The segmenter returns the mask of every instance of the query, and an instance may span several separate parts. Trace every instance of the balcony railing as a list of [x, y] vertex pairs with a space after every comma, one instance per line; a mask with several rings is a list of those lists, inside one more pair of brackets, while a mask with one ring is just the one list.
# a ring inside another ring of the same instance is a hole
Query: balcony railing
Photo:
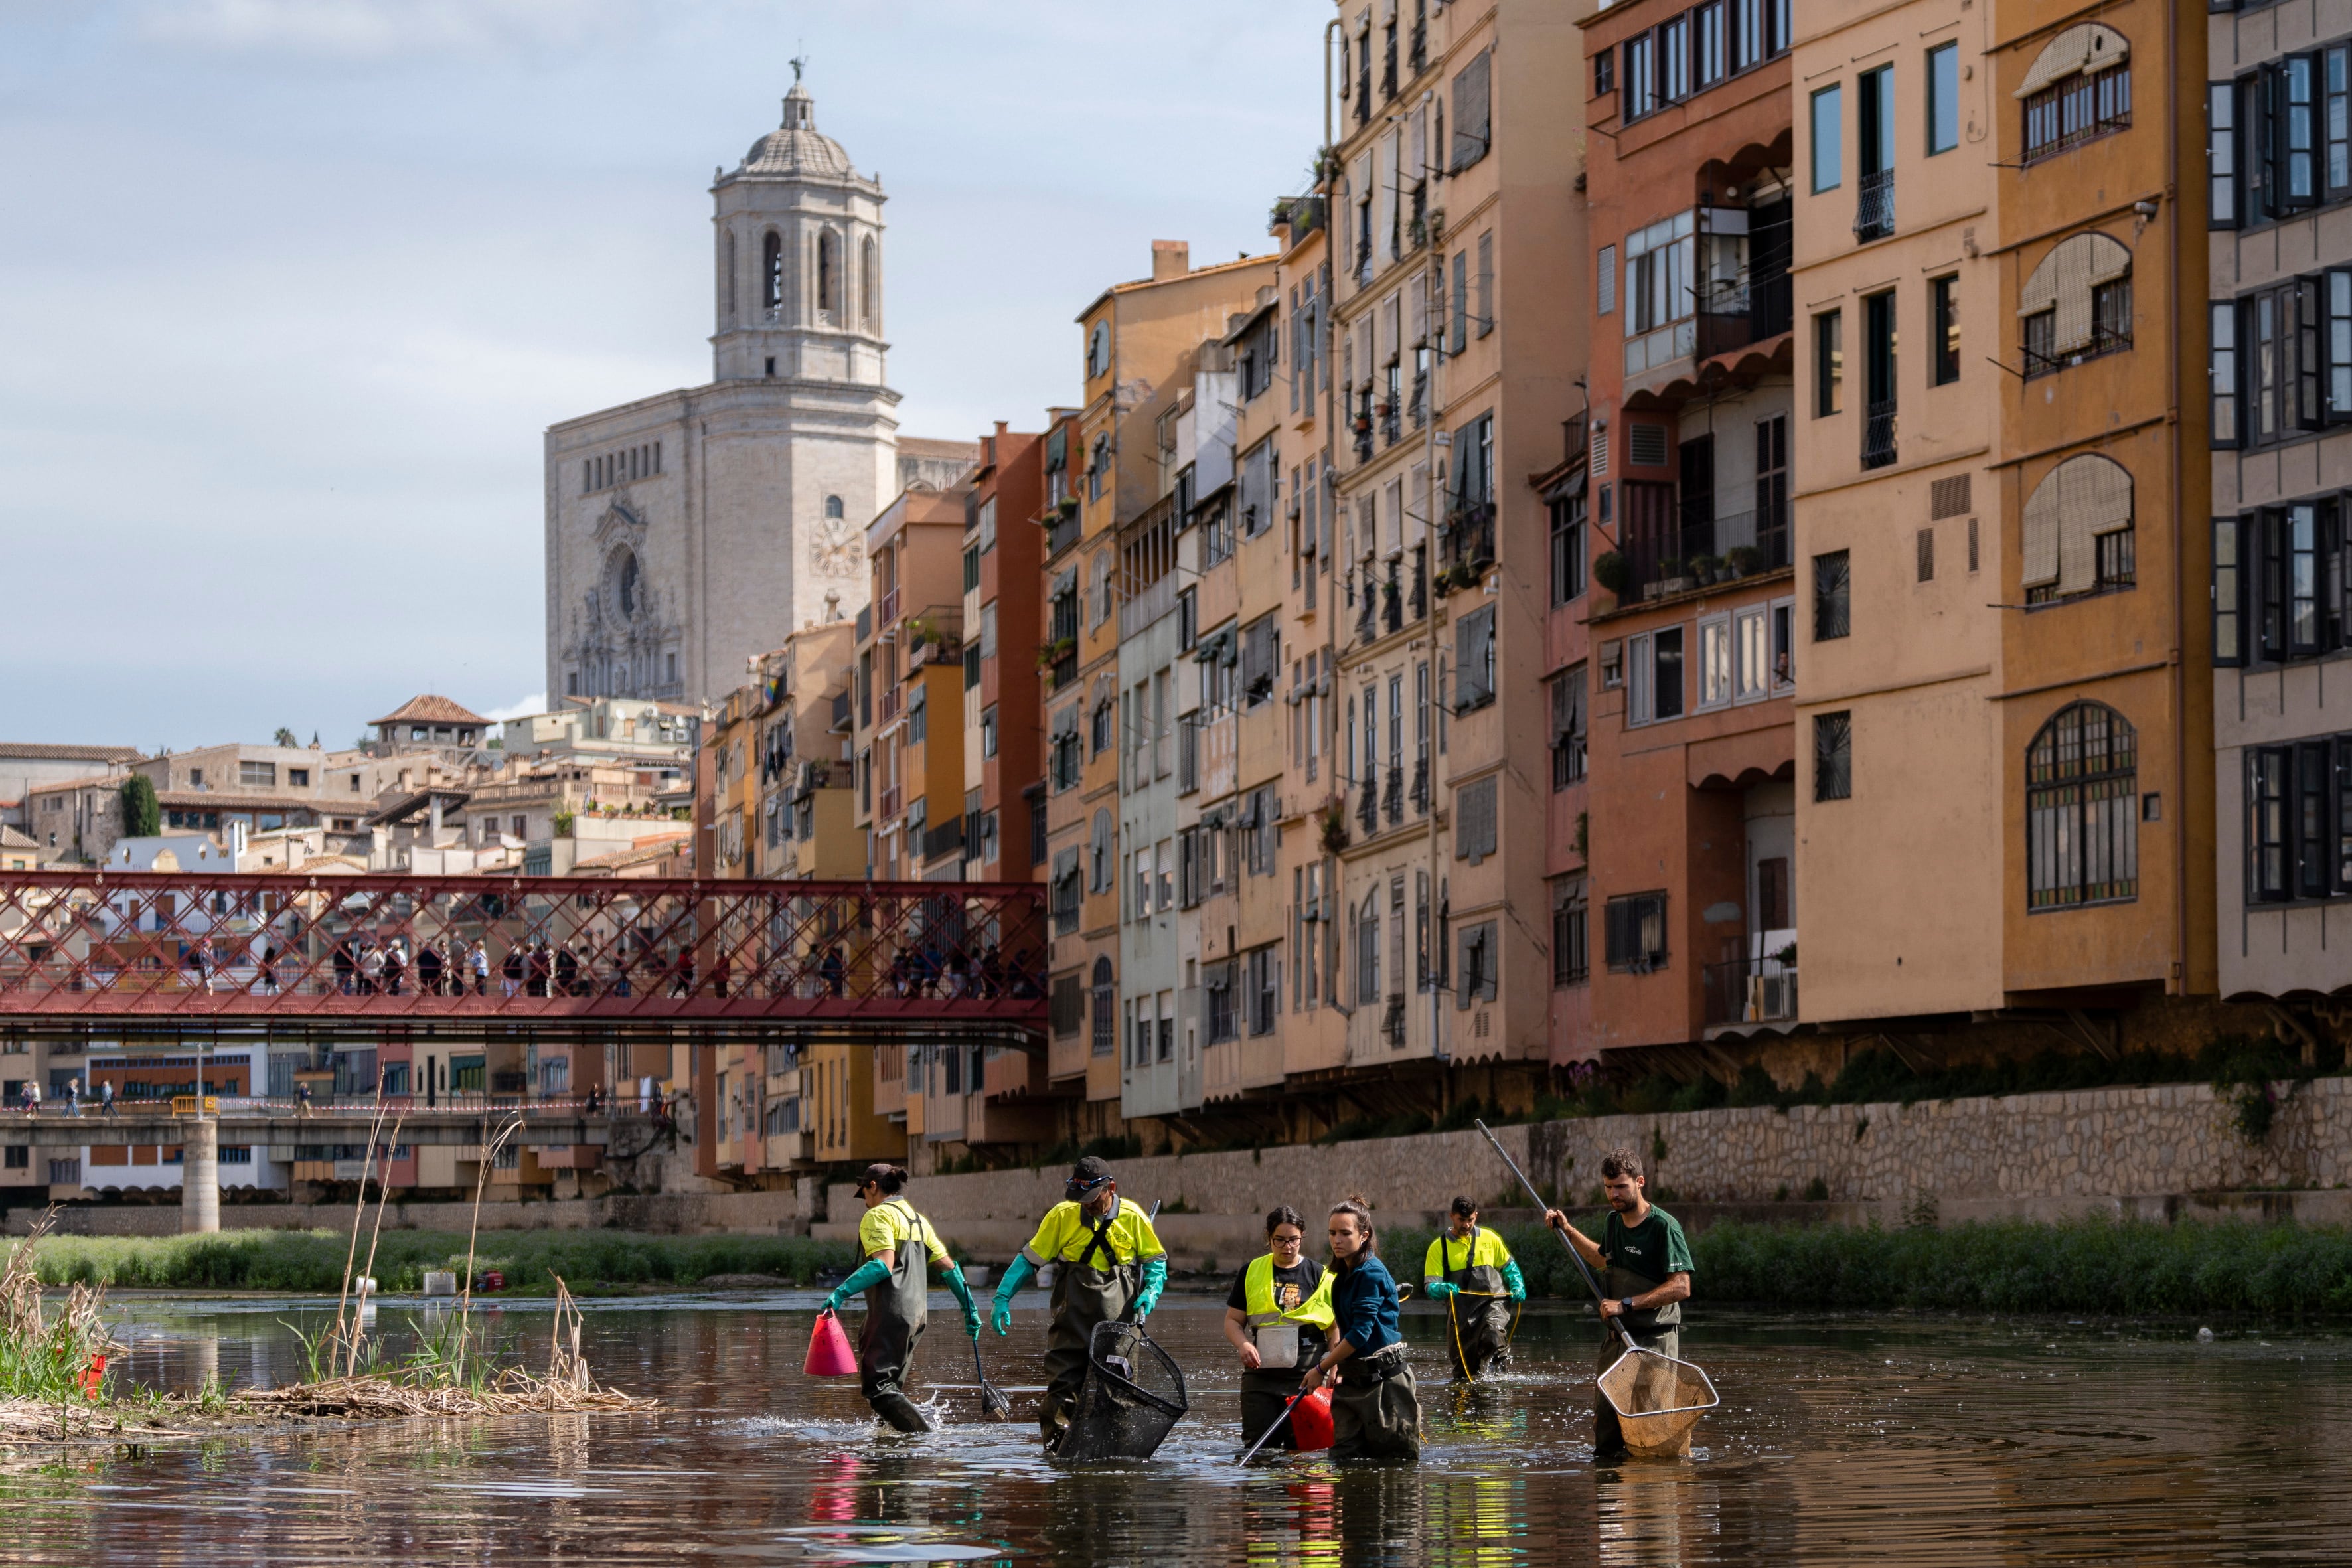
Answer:
[[1402, 630], [1404, 622], [1402, 594], [1398, 576], [1398, 563], [1391, 561], [1387, 563], [1387, 572], [1381, 584], [1381, 620], [1386, 632], [1392, 633]]
[[1766, 341], [1792, 330], [1792, 295], [1790, 279], [1784, 275], [1748, 281], [1716, 292], [1706, 302], [1708, 308], [1698, 316], [1694, 354], [1702, 360]]
[[1862, 455], [1862, 467], [1871, 468], [1889, 466], [1896, 462], [1896, 405], [1895, 400], [1888, 399], [1869, 405], [1865, 415]]
[[2028, 342], [2022, 350], [2025, 379], [2031, 380], [2079, 365], [2088, 360], [2109, 353], [2126, 351], [2134, 347], [2131, 332], [2105, 323], [2094, 323], [2090, 340], [2061, 353], [2050, 353]]
[[1369, 769], [1361, 784], [1357, 813], [1359, 823], [1363, 833], [1368, 837], [1377, 834], [1379, 824], [1379, 808], [1377, 779]]
[[1706, 965], [1705, 971], [1706, 1024], [1710, 1026], [1795, 1020], [1798, 1015], [1798, 968], [1773, 956]]
[[1853, 227], [1857, 242], [1867, 242], [1888, 237], [1895, 232], [1895, 189], [1893, 170], [1862, 174], [1858, 182], [1857, 206]]
[[1077, 510], [1074, 509], [1066, 511], [1057, 511], [1045, 530], [1045, 548], [1047, 558], [1057, 555], [1078, 542], [1082, 530], [1081, 519]]
[[1370, 563], [1364, 564], [1359, 589], [1359, 617], [1356, 630], [1359, 642], [1370, 642], [1378, 637], [1377, 613], [1377, 591]]
[[882, 595], [878, 602], [876, 622], [877, 627], [887, 627], [898, 618], [900, 601], [900, 590], [895, 585]]
[[965, 842], [964, 820], [961, 816], [950, 817], [946, 822], [926, 830], [922, 837], [922, 853], [927, 861], [950, 856], [960, 857]]
[[886, 821], [896, 818], [901, 812], [903, 802], [902, 788], [898, 785], [889, 785], [880, 791], [879, 819]]
[[899, 688], [892, 686], [884, 689], [878, 695], [877, 702], [877, 724], [887, 724], [898, 715], [903, 707], [903, 696]]
[[1460, 565], [1478, 566], [1495, 560], [1494, 509], [1491, 503], [1481, 503], [1456, 509], [1439, 531], [1439, 563], [1443, 570]]

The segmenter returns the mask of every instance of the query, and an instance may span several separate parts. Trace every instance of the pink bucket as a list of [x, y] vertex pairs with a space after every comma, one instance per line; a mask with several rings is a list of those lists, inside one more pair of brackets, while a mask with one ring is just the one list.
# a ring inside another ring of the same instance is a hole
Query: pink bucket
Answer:
[[830, 1310], [819, 1313], [814, 1324], [803, 1367], [804, 1374], [815, 1377], [849, 1377], [857, 1375], [859, 1371], [852, 1347], [836, 1314]]

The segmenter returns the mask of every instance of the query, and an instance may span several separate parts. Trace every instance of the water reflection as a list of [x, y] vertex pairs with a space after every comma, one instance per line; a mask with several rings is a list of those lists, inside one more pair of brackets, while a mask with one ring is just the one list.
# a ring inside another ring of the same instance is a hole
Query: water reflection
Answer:
[[[546, 1416], [217, 1440], [65, 1459], [20, 1449], [0, 1463], [0, 1562], [187, 1563], [238, 1558], [362, 1563], [592, 1557], [602, 1564], [694, 1557], [848, 1562], [1063, 1562], [1115, 1564], [2042, 1564], [2100, 1557], [2172, 1564], [2337, 1559], [2352, 1503], [2327, 1468], [2352, 1427], [2352, 1345], [2333, 1337], [2233, 1336], [2200, 1347], [2181, 1330], [2131, 1336], [2097, 1326], [1897, 1321], [1822, 1324], [1713, 1313], [1691, 1344], [1726, 1395], [1690, 1461], [1589, 1462], [1591, 1324], [1564, 1314], [1528, 1314], [1512, 1373], [1488, 1384], [1427, 1388], [1427, 1462], [1418, 1468], [1342, 1468], [1311, 1455], [1235, 1470], [1237, 1378], [1209, 1302], [1165, 1307], [1153, 1329], [1187, 1366], [1194, 1408], [1154, 1461], [1067, 1472], [1043, 1460], [1026, 1421], [984, 1422], [960, 1341], [943, 1335], [919, 1363], [940, 1432], [912, 1439], [880, 1434], [851, 1383], [812, 1383], [798, 1374], [815, 1298], [792, 1292], [751, 1304], [622, 1302], [592, 1310], [586, 1350], [600, 1378], [670, 1402], [659, 1416]], [[156, 1387], [284, 1382], [302, 1370], [290, 1322], [310, 1328], [332, 1309], [268, 1302], [193, 1312], [137, 1304], [124, 1325], [132, 1376]], [[1043, 1313], [1020, 1313], [1010, 1349], [990, 1341], [991, 1373], [1007, 1388], [1033, 1387]], [[533, 1362], [545, 1354], [546, 1311], [513, 1303], [492, 1311], [495, 1331]], [[1442, 1368], [1441, 1319], [1407, 1320], [1422, 1364]], [[393, 1302], [380, 1315], [388, 1353], [398, 1354], [410, 1309]]]

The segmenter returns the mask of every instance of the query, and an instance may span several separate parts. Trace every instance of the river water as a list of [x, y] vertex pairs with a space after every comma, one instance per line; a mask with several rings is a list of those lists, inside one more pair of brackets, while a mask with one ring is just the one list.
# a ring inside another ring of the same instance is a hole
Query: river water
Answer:
[[[792, 1290], [768, 1297], [592, 1303], [586, 1352], [600, 1381], [667, 1402], [656, 1416], [543, 1416], [173, 1444], [66, 1462], [23, 1448], [0, 1466], [0, 1563], [841, 1562], [1153, 1564], [1959, 1564], [2342, 1563], [2352, 1558], [2352, 1340], [2224, 1327], [2207, 1343], [2189, 1326], [1906, 1318], [1815, 1320], [1702, 1310], [1684, 1342], [1724, 1392], [1691, 1459], [1594, 1466], [1588, 1458], [1592, 1320], [1538, 1302], [1517, 1329], [1516, 1370], [1493, 1384], [1457, 1390], [1444, 1384], [1442, 1319], [1418, 1307], [1405, 1320], [1423, 1387], [1428, 1442], [1419, 1468], [1338, 1467], [1318, 1457], [1282, 1457], [1237, 1471], [1236, 1376], [1217, 1300], [1171, 1298], [1151, 1324], [1187, 1369], [1193, 1408], [1153, 1461], [1077, 1472], [1042, 1460], [1029, 1420], [1044, 1311], [1019, 1311], [1011, 1341], [986, 1335], [992, 1378], [1016, 1397], [1014, 1421], [983, 1421], [954, 1307], [939, 1296], [917, 1373], [936, 1376], [933, 1436], [882, 1436], [850, 1384], [810, 1382], [799, 1373], [817, 1297]], [[132, 1379], [165, 1388], [292, 1381], [300, 1366], [290, 1323], [332, 1315], [308, 1302], [114, 1303]], [[499, 1332], [541, 1362], [550, 1320], [542, 1306], [493, 1308]], [[409, 1310], [391, 1301], [378, 1316], [395, 1349]]]

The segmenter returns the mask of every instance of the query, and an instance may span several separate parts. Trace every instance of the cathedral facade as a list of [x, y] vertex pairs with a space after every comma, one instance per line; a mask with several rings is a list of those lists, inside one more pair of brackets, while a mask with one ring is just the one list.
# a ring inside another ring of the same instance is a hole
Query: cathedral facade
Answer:
[[551, 426], [545, 436], [546, 633], [550, 701], [603, 696], [710, 701], [743, 682], [746, 662], [801, 626], [853, 616], [867, 601], [863, 530], [899, 490], [916, 483], [943, 489], [977, 460], [976, 445], [900, 439], [885, 368], [882, 188], [815, 127], [812, 96], [795, 80], [779, 129], [756, 142], [739, 166], [715, 175], [713, 380]]

